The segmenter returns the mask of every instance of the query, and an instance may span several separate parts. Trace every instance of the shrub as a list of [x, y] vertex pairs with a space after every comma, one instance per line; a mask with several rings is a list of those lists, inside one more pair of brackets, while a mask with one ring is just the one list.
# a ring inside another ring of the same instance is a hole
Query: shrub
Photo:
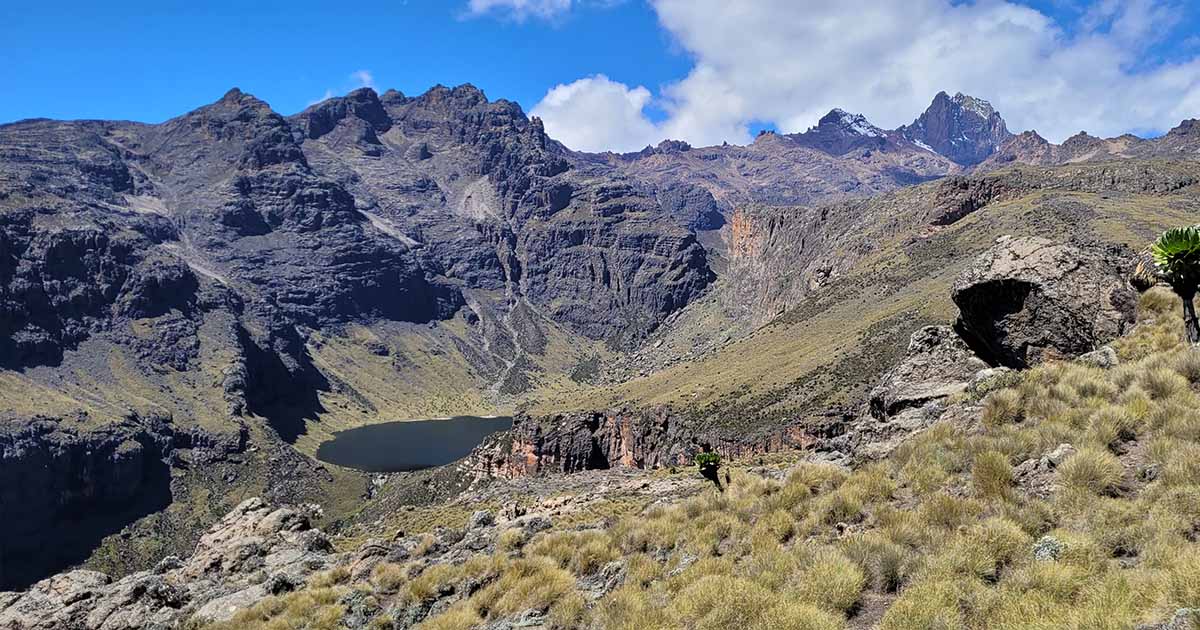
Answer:
[[1139, 314], [1145, 316], [1172, 315], [1180, 309], [1181, 299], [1166, 287], [1155, 286], [1140, 295], [1138, 303]]
[[996, 498], [1005, 499], [1011, 495], [1013, 480], [1013, 471], [1007, 457], [1002, 453], [995, 451], [986, 451], [976, 456], [974, 465], [972, 469], [972, 482], [977, 496], [984, 498]]
[[948, 580], [938, 580], [918, 583], [905, 589], [884, 615], [880, 624], [881, 630], [912, 630], [949, 629], [966, 627], [958, 604], [960, 593], [955, 583]]
[[918, 518], [928, 525], [949, 531], [970, 523], [983, 509], [978, 503], [965, 499], [958, 498], [945, 493], [939, 493], [932, 496], [920, 505]]
[[787, 542], [795, 532], [795, 520], [789, 513], [783, 510], [777, 509], [761, 516], [755, 524], [753, 535], [762, 535], [768, 541], [778, 544]]
[[1117, 394], [1117, 386], [1110, 381], [1107, 373], [1104, 369], [1076, 364], [1066, 364], [1065, 371], [1060, 383], [1073, 391], [1073, 397], [1080, 401], [1095, 400], [1113, 400]]
[[330, 587], [346, 583], [350, 577], [350, 572], [348, 567], [340, 566], [333, 569], [316, 574], [308, 580], [307, 586], [311, 588], [319, 588]]
[[797, 579], [796, 594], [800, 600], [834, 612], [845, 613], [856, 604], [866, 583], [866, 578], [861, 568], [840, 552], [832, 549], [826, 549], [819, 552], [801, 572]]
[[414, 626], [414, 630], [463, 630], [480, 625], [484, 621], [474, 609], [475, 608], [465, 605], [459, 604], [448, 609], [442, 613], [427, 619], [421, 623]]
[[754, 622], [749, 626], [750, 630], [777, 630], [786, 629], [809, 630], [841, 630], [844, 626], [843, 620], [839, 617], [806, 603], [793, 601], [779, 602], [762, 612]]
[[460, 576], [456, 566], [444, 564], [436, 564], [428, 567], [417, 576], [408, 581], [407, 594], [408, 600], [418, 604], [431, 601], [444, 594], [453, 592], [455, 583]]
[[1141, 387], [1149, 394], [1152, 399], [1159, 400], [1167, 399], [1178, 394], [1190, 391], [1190, 384], [1187, 378], [1170, 368], [1162, 367], [1149, 370], [1142, 374], [1140, 381]]
[[646, 628], [658, 628], [667, 626], [668, 620], [663, 606], [652, 603], [646, 591], [627, 585], [618, 589], [597, 603], [593, 616], [597, 626], [606, 630], [642, 630]]
[[593, 573], [618, 556], [618, 552], [604, 532], [593, 530], [582, 532], [550, 532], [542, 534], [529, 545], [526, 551], [527, 557], [543, 556], [554, 560], [560, 568], [568, 569], [581, 576]]
[[748, 580], [729, 576], [707, 575], [691, 583], [673, 598], [670, 608], [671, 616], [678, 620], [682, 626], [699, 630], [722, 630], [739, 627], [757, 622], [764, 612], [776, 605], [776, 597], [772, 592]]
[[573, 591], [575, 580], [571, 574], [557, 567], [553, 561], [545, 558], [531, 558], [511, 561], [494, 581], [477, 594], [481, 608], [488, 610], [489, 618], [506, 616], [532, 609], [545, 611]]
[[1015, 389], [1004, 389], [993, 392], [986, 397], [983, 411], [982, 420], [985, 426], [994, 427], [1020, 422], [1024, 419], [1024, 406], [1020, 392]]
[[1113, 405], [1105, 405], [1092, 415], [1087, 435], [1088, 441], [1097, 446], [1104, 448], [1111, 448], [1136, 438], [1137, 420], [1123, 408]]
[[1175, 371], [1188, 380], [1191, 385], [1200, 384], [1200, 349], [1188, 348], [1179, 354], [1173, 362], [1172, 367]]
[[1166, 463], [1162, 471], [1161, 476], [1164, 484], [1170, 487], [1174, 487], [1200, 484], [1200, 445], [1193, 443], [1180, 443], [1167, 457]]
[[1111, 491], [1120, 483], [1122, 476], [1122, 468], [1118, 459], [1108, 451], [1086, 446], [1078, 451], [1064, 462], [1058, 469], [1059, 478], [1066, 487], [1099, 494]]
[[816, 501], [812, 508], [812, 515], [818, 523], [826, 525], [833, 525], [837, 523], [854, 523], [862, 520], [864, 513], [864, 505], [857, 493], [840, 488], [838, 490], [821, 497]]
[[406, 577], [403, 567], [398, 564], [384, 562], [376, 565], [372, 571], [370, 578], [370, 582], [378, 591], [387, 592], [395, 592], [406, 581]]

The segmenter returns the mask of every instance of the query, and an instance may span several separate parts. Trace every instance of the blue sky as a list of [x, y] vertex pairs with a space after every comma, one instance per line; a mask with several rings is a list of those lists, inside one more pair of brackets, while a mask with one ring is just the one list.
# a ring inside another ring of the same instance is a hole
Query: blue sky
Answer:
[[337, 2], [187, 2], [139, 1], [4, 2], [0, 10], [0, 79], [10, 97], [0, 100], [0, 122], [29, 117], [129, 119], [156, 122], [218, 99], [233, 85], [262, 98], [283, 114], [297, 112], [329, 91], [339, 95], [361, 83], [352, 73], [367, 69], [378, 86], [417, 94], [436, 84], [474, 83], [494, 98], [506, 97], [529, 109], [540, 100], [550, 86], [600, 71], [628, 83], [652, 85], [687, 74], [687, 57], [671, 47], [668, 34], [658, 28], [652, 8], [640, 2], [590, 8], [550, 20], [517, 20], [504, 16], [471, 16], [467, 3], [433, 0], [341, 3]]
[[475, 83], [493, 98], [508, 98], [543, 117], [551, 134], [576, 148], [631, 150], [670, 136], [700, 144], [748, 141], [759, 127], [801, 131], [834, 106], [862, 113], [881, 126], [893, 127], [913, 119], [938, 90], [963, 91], [993, 101], [1015, 131], [1034, 128], [1056, 142], [1083, 128], [1097, 135], [1161, 133], [1186, 117], [1200, 116], [1200, 10], [1194, 2], [1143, 0], [905, 0], [849, 0], [841, 3], [807, 0], [424, 0], [344, 3], [319, 2], [9, 1], [0, 6], [0, 122], [30, 117], [130, 119], [157, 122], [209, 103], [234, 85], [261, 97], [282, 113], [291, 114], [328, 94], [341, 94], [365, 83], [414, 95], [435, 84]]

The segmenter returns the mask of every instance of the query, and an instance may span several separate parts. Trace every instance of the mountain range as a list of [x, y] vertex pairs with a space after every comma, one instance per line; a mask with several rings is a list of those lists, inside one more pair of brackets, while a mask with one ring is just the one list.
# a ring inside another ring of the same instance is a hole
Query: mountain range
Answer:
[[[516, 411], [531, 417], [614, 410], [687, 418], [690, 429], [670, 438], [770, 444], [783, 431], [848, 418], [918, 327], [951, 318], [947, 287], [966, 260], [1004, 233], [1052, 234], [1134, 246], [1195, 212], [1200, 130], [1189, 120], [1157, 139], [1075, 137], [1057, 146], [1028, 131], [1014, 136], [987, 101], [941, 92], [912, 124], [885, 131], [860, 116], [835, 109], [802, 134], [762, 133], [751, 145], [696, 147], [674, 140], [628, 154], [575, 152], [553, 139], [516, 105], [466, 85], [412, 96], [363, 88], [285, 117], [241, 90], [164, 123], [28, 120], [0, 127], [0, 503], [26, 507], [0, 526], [0, 588], [16, 588], [81, 561], [119, 573], [151, 566], [165, 555], [189, 551], [200, 532], [232, 507], [232, 497], [252, 492], [276, 501], [322, 503], [331, 522], [350, 519], [374, 492], [370, 477], [314, 460], [315, 447], [337, 430], [394, 419]], [[433, 497], [469, 481], [467, 474], [427, 493]]]

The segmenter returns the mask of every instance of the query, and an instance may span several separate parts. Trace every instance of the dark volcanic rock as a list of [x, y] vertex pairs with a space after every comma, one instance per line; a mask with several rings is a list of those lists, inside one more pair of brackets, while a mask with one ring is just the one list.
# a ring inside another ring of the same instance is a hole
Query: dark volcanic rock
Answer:
[[803, 133], [788, 136], [799, 143], [831, 154], [840, 156], [854, 150], [884, 149], [889, 144], [886, 132], [872, 124], [862, 114], [851, 114], [840, 109], [834, 109], [819, 120], [817, 125]]
[[1020, 238], [1002, 237], [959, 276], [954, 285], [952, 297], [960, 312], [957, 330], [988, 361], [1020, 369], [1054, 357], [1071, 357], [1095, 350], [1123, 333], [1134, 322], [1135, 294], [1126, 281], [1128, 259], [1117, 252], [1088, 250], [1035, 237]]
[[114, 532], [135, 519], [166, 507], [171, 501], [169, 463], [175, 451], [182, 448], [205, 452], [204, 457], [219, 457], [240, 451], [245, 445], [245, 431], [223, 437], [195, 428], [177, 434], [171, 425], [157, 418], [132, 418], [126, 422], [85, 432], [65, 426], [62, 420], [38, 419], [23, 422], [10, 420], [0, 423], [0, 505], [5, 516], [0, 522], [0, 588], [22, 587], [38, 577], [82, 561], [101, 538]]
[[939, 92], [926, 111], [911, 124], [897, 130], [913, 141], [921, 143], [960, 165], [971, 166], [982, 162], [1012, 137], [999, 113], [986, 101], [959, 93], [952, 98], [944, 92]]
[[689, 185], [657, 189], [619, 176], [610, 169], [580, 160], [546, 135], [540, 120], [527, 118], [514, 102], [490, 100], [470, 85], [451, 88], [439, 86], [415, 98], [390, 93], [381, 100], [388, 122], [387, 128], [345, 97], [314, 106], [293, 120], [311, 129], [313, 115], [325, 110], [339, 113], [337, 127], [369, 125], [378, 132], [382, 147], [370, 154], [343, 150], [337, 129], [317, 137], [310, 132], [302, 147], [313, 168], [345, 185], [370, 219], [375, 232], [409, 249], [424, 268], [470, 288], [505, 289], [512, 307], [523, 298], [555, 320], [589, 337], [627, 343], [642, 337], [666, 317], [701, 293], [712, 279], [703, 250], [689, 229], [719, 228], [721, 217], [710, 194]]

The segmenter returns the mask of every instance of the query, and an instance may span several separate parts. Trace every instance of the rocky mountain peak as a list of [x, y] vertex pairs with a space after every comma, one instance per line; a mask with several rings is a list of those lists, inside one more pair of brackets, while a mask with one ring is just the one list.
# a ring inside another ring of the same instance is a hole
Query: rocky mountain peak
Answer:
[[688, 151], [692, 148], [690, 144], [684, 141], [678, 140], [671, 140], [667, 139], [660, 142], [657, 146], [657, 150], [661, 152], [684, 152]]
[[863, 114], [852, 114], [836, 107], [819, 120], [817, 126], [808, 131], [821, 130], [821, 129], [869, 137], [878, 137], [884, 135], [883, 130], [870, 123]]
[[817, 149], [834, 156], [840, 156], [849, 151], [868, 146], [879, 146], [887, 143], [886, 132], [868, 121], [862, 114], [853, 114], [836, 107], [820, 119], [817, 124], [801, 134], [794, 134], [786, 136], [791, 140], [804, 146]]
[[386, 106], [401, 105], [409, 99], [401, 91], [394, 89], [387, 89], [380, 97], [380, 99]]
[[[980, 99], [958, 92], [951, 100], [956, 105], [964, 110], [974, 113], [985, 119], [989, 118], [996, 113], [990, 102]], [[945, 96], [945, 92], [941, 92], [940, 95]]]
[[420, 96], [416, 97], [416, 101], [428, 107], [446, 110], [465, 110], [488, 104], [488, 99], [482, 90], [469, 83], [451, 88], [440, 84], [436, 85]]
[[1081, 131], [1073, 135], [1064, 141], [1061, 146], [1065, 149], [1072, 151], [1085, 150], [1105, 142], [1101, 139], [1091, 135], [1085, 131]]
[[1168, 132], [1167, 136], [1200, 136], [1200, 120], [1196, 119], [1185, 119], [1177, 126]]
[[911, 124], [898, 130], [911, 141], [929, 147], [940, 154], [963, 166], [972, 166], [983, 161], [1012, 137], [1003, 119], [987, 101], [960, 93], [951, 98], [945, 91], [937, 93], [928, 109]]
[[377, 145], [378, 141], [374, 134], [386, 132], [391, 126], [392, 122], [375, 90], [365, 87], [353, 91], [342, 97], [334, 97], [313, 105], [305, 110], [297, 117], [299, 125], [304, 128], [309, 138], [316, 139], [332, 131], [338, 122], [350, 117], [360, 120], [365, 127], [360, 133], [368, 141]]

